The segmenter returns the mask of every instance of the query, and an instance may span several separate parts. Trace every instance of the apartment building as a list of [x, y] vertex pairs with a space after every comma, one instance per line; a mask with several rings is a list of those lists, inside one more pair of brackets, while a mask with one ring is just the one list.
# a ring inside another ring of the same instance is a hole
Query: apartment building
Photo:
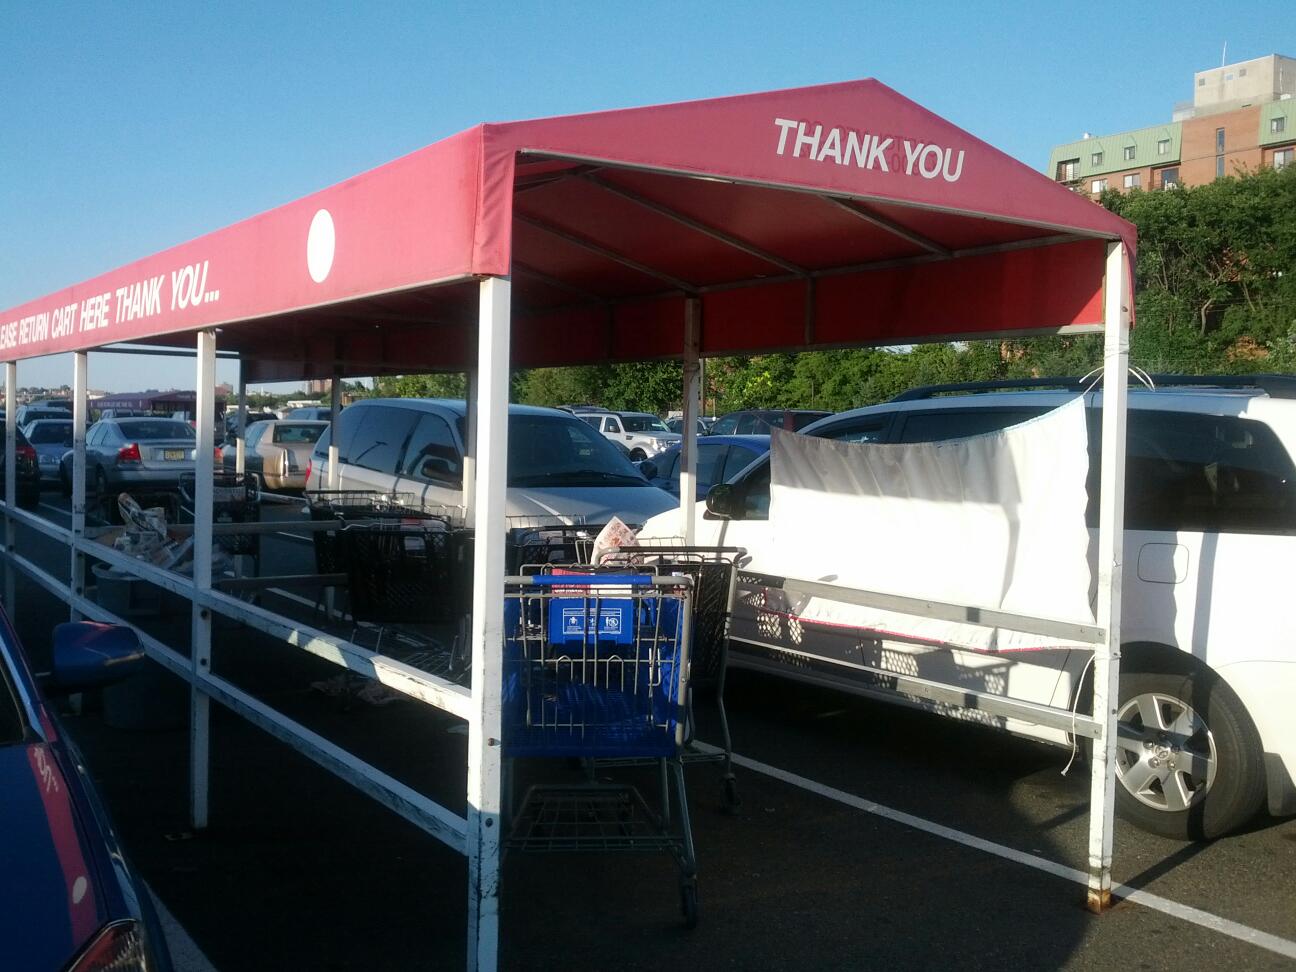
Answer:
[[1175, 105], [1170, 122], [1141, 129], [1097, 137], [1087, 135], [1081, 140], [1053, 147], [1047, 172], [1055, 179], [1094, 196], [1107, 189], [1160, 189], [1199, 184], [1264, 167], [1281, 168], [1296, 161], [1296, 59], [1275, 54], [1195, 73], [1192, 101]]

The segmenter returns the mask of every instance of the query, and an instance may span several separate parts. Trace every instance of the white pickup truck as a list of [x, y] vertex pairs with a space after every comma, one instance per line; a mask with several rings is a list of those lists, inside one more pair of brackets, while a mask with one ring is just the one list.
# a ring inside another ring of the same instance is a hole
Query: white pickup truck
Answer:
[[627, 412], [616, 412], [601, 409], [572, 407], [571, 411], [585, 422], [598, 430], [607, 438], [629, 450], [631, 461], [638, 462], [659, 454], [681, 439], [680, 433], [670, 431], [664, 421], [651, 413]]

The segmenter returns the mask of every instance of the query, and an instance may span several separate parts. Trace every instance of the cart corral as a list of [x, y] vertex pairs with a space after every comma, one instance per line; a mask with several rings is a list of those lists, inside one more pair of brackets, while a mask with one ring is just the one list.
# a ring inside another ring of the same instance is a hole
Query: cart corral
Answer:
[[[0, 355], [6, 359], [6, 551], [9, 562], [67, 601], [74, 616], [120, 621], [86, 596], [86, 561], [99, 561], [192, 601], [192, 651], [187, 655], [147, 637], [149, 655], [190, 684], [190, 795], [193, 827], [208, 824], [209, 701], [230, 707], [469, 858], [469, 966], [493, 969], [497, 959], [504, 739], [507, 401], [509, 368], [680, 357], [684, 363], [684, 430], [680, 490], [684, 545], [692, 544], [700, 356], [1013, 335], [1105, 333], [1097, 623], [986, 613], [974, 605], [929, 603], [802, 583], [804, 591], [950, 620], [1079, 639], [1094, 647], [1093, 716], [964, 694], [964, 704], [1067, 727], [1092, 740], [1088, 904], [1100, 911], [1110, 902], [1115, 704], [1119, 662], [1124, 428], [1133, 228], [872, 80], [683, 104], [475, 127], [351, 180], [0, 315]], [[454, 370], [469, 374], [469, 450], [459, 519], [474, 531], [466, 640], [470, 687], [248, 602], [211, 576], [214, 536], [255, 533], [274, 524], [213, 523], [216, 345], [240, 359], [240, 392], [250, 382]], [[196, 456], [192, 577], [108, 549], [87, 533], [85, 468], [88, 350], [139, 346], [196, 352]], [[447, 809], [317, 735], [211, 672], [211, 628], [215, 615], [229, 617], [459, 717], [468, 725], [467, 815]], [[72, 526], [66, 530], [16, 508], [14, 437], [18, 360], [73, 351], [74, 472]], [[69, 545], [70, 585], [41, 569], [14, 547], [17, 522]], [[913, 684], [911, 690], [945, 699], [940, 686]], [[6, 604], [13, 610], [13, 571], [7, 571]]]

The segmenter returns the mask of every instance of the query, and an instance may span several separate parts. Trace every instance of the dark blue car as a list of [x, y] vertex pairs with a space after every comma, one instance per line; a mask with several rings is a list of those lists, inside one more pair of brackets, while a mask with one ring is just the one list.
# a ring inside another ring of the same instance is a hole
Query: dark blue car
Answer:
[[[702, 501], [713, 484], [725, 482], [756, 459], [766, 454], [770, 447], [770, 435], [712, 435], [698, 439], [697, 486], [697, 498]], [[651, 483], [679, 497], [679, 459], [680, 445], [676, 444], [658, 456], [638, 464], [640, 471]]]
[[131, 629], [81, 622], [55, 628], [53, 673], [39, 683], [30, 670], [6, 617], [0, 612], [0, 969], [28, 972], [86, 972], [109, 969], [122, 972], [165, 972], [172, 967], [147, 894], [127, 863], [81, 759], [42, 696], [41, 688], [51, 691], [80, 691], [123, 676], [143, 660], [137, 637]]

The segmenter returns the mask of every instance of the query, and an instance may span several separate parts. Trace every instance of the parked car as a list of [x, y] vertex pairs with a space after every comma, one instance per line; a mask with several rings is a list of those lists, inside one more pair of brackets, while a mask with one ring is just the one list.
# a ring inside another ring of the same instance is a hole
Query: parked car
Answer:
[[[771, 437], [753, 435], [735, 436], [708, 436], [698, 442], [697, 473], [697, 498], [704, 499], [711, 486], [728, 480], [769, 451]], [[651, 483], [678, 497], [679, 493], [681, 445], [675, 444], [655, 459], [644, 460], [639, 466], [640, 473]]]
[[[668, 430], [676, 433], [682, 436], [685, 425], [682, 417], [674, 417], [665, 420], [665, 424]], [[696, 425], [696, 434], [700, 436], [704, 436], [709, 434], [713, 418], [709, 421], [706, 417], [697, 418]]]
[[727, 413], [719, 417], [711, 427], [710, 434], [715, 435], [750, 434], [763, 434], [768, 435], [774, 427], [788, 431], [800, 431], [810, 424], [833, 413], [827, 411], [802, 409], [766, 410], [738, 411]]
[[65, 452], [72, 447], [74, 421], [70, 419], [38, 419], [28, 425], [26, 431], [27, 438], [36, 453], [40, 479], [42, 486], [50, 484], [57, 485], [60, 481], [60, 461]]
[[[245, 472], [258, 475], [264, 488], [271, 490], [303, 490], [306, 484], [306, 472], [316, 442], [329, 427], [329, 422], [311, 421], [268, 421], [262, 420], [247, 427], [245, 441]], [[228, 443], [222, 450], [222, 467], [232, 473], [236, 466], [236, 446]]]
[[0, 817], [5, 823], [0, 829], [0, 887], [5, 969], [60, 969], [75, 972], [112, 969], [165, 972], [172, 967], [148, 892], [125, 856], [79, 752], [63, 730], [44, 694], [88, 690], [132, 673], [144, 657], [133, 629], [84, 622], [59, 625], [54, 632], [52, 674], [42, 683], [34, 676], [8, 620], [0, 613]]
[[331, 421], [332, 412], [330, 406], [300, 406], [286, 410], [283, 419], [294, 420]]
[[[87, 488], [101, 496], [118, 491], [144, 490], [159, 491], [177, 488], [182, 475], [195, 473], [196, 439], [194, 430], [186, 421], [154, 417], [101, 420], [89, 429], [86, 440], [86, 464]], [[65, 491], [71, 493], [73, 455], [70, 450], [63, 455], [60, 465], [60, 480]]]
[[[17, 483], [16, 488], [16, 502], [19, 507], [25, 509], [33, 509], [38, 506], [40, 497], [40, 473], [37, 454], [20, 428], [15, 430]], [[0, 455], [0, 500], [6, 495], [5, 491], [7, 463]], [[5, 437], [0, 431], [0, 441]]]
[[[238, 423], [237, 409], [227, 413], [224, 420], [224, 434], [221, 442], [228, 443], [235, 443]], [[261, 412], [249, 412], [246, 417], [244, 425], [245, 433], [250, 432], [252, 425], [259, 422], [280, 420], [274, 412], [263, 411]]]
[[[667, 493], [650, 485], [608, 440], [586, 424], [561, 410], [512, 405], [509, 411], [508, 512], [511, 516], [553, 518], [574, 522], [601, 523], [614, 515], [636, 525], [676, 503]], [[463, 506], [462, 471], [467, 412], [463, 401], [401, 398], [363, 400], [345, 409], [338, 421], [339, 483], [341, 489], [412, 493], [417, 501], [428, 506]], [[307, 492], [327, 489], [330, 431], [325, 431], [316, 443], [307, 474]]]
[[28, 425], [34, 421], [41, 419], [72, 419], [72, 413], [69, 409], [58, 407], [43, 407], [31, 405], [24, 405], [19, 408], [16, 415], [16, 425], [25, 431]]
[[571, 406], [567, 409], [609, 439], [625, 446], [630, 452], [631, 460], [637, 462], [652, 456], [658, 455], [680, 440], [681, 435], [668, 429], [664, 421], [652, 413], [628, 412], [619, 412], [587, 406]]
[[[1120, 692], [1118, 701], [1117, 800], [1121, 813], [1146, 830], [1178, 838], [1216, 836], [1246, 823], [1265, 803], [1273, 814], [1296, 813], [1296, 652], [1288, 564], [1296, 551], [1296, 379], [1247, 379], [1254, 387], [1160, 387], [1157, 391], [1130, 390], [1129, 402]], [[936, 704], [898, 694], [860, 665], [860, 633], [799, 620], [795, 625], [774, 623], [757, 605], [777, 596], [784, 570], [769, 507], [769, 459], [751, 465], [731, 484], [713, 488], [697, 521], [697, 542], [739, 545], [752, 555], [749, 571], [763, 578], [746, 583], [731, 629], [733, 664], [838, 687], [861, 695], [942, 711]], [[835, 415], [805, 429], [803, 434], [851, 441], [922, 442], [989, 433], [1034, 417], [1075, 398], [1075, 391], [1020, 391], [933, 397], [920, 392], [889, 403]], [[1074, 703], [1090, 653], [1076, 650], [995, 655], [997, 675], [989, 689], [1019, 699], [1063, 708]], [[980, 684], [987, 655], [882, 639], [879, 658], [910, 675]], [[1091, 444], [1089, 526], [1097, 528], [1098, 393], [1088, 393]], [[996, 725], [1052, 744], [1070, 744], [1065, 732], [986, 718]], [[677, 512], [649, 521], [644, 532], [678, 532]], [[1157, 755], [1173, 745], [1184, 754], [1175, 766]]]
[[117, 418], [124, 418], [139, 417], [143, 418], [154, 417], [153, 413], [145, 409], [125, 408], [114, 408], [110, 407], [99, 411], [98, 420]]

